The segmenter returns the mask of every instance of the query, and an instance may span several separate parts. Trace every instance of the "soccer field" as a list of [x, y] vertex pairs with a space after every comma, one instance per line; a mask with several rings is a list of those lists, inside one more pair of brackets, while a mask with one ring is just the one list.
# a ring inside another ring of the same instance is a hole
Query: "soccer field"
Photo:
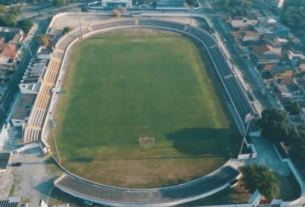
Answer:
[[[168, 32], [152, 30], [120, 30], [98, 35], [84, 40], [77, 45], [72, 53], [62, 90], [67, 91], [60, 96], [55, 115], [56, 128], [55, 133], [61, 158], [62, 165], [72, 172], [87, 179], [109, 185], [129, 187], [149, 187], [164, 186], [184, 182], [207, 174], [218, 168], [227, 161], [231, 153], [236, 155], [236, 150], [232, 144], [232, 140], [238, 139], [239, 135], [228, 109], [222, 97], [215, 79], [215, 75], [207, 57], [201, 59], [199, 52], [193, 42], [182, 36]], [[139, 145], [139, 137], [154, 137], [156, 143], [149, 145]], [[133, 42], [139, 39], [143, 42]]]

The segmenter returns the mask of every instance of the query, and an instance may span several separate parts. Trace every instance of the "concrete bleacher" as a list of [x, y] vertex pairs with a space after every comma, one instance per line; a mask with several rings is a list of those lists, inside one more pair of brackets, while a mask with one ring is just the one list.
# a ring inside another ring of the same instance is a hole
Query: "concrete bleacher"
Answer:
[[38, 94], [33, 106], [33, 108], [29, 117], [28, 122], [24, 127], [23, 140], [24, 143], [29, 143], [37, 141], [40, 139], [41, 132], [44, 124], [44, 122], [52, 96], [51, 91], [52, 89], [55, 85], [56, 81], [59, 71], [61, 63], [61, 59], [57, 57], [53, 57], [50, 61], [49, 65], [48, 67]]
[[55, 186], [63, 191], [80, 198], [94, 202], [107, 205], [143, 206], [149, 205], [150, 206], [158, 206], [162, 204], [162, 206], [173, 205], [196, 199], [200, 197], [204, 197], [212, 193], [218, 192], [220, 190], [230, 186], [230, 183], [238, 177], [240, 173], [230, 166], [224, 166], [210, 174], [196, 180], [179, 185], [167, 187], [148, 189], [135, 189], [119, 188], [92, 183], [71, 175], [65, 174], [58, 178], [54, 183]]

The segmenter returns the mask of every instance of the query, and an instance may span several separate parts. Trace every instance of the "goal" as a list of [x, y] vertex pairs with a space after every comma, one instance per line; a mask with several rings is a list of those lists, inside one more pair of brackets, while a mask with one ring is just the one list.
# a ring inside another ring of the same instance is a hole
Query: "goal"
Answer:
[[142, 43], [144, 41], [140, 38], [136, 38], [138, 39], [132, 39], [132, 41], [130, 42], [135, 43]]
[[139, 144], [140, 146], [145, 145], [154, 145], [155, 143], [155, 138], [153, 137], [141, 137], [143, 138], [139, 138]]

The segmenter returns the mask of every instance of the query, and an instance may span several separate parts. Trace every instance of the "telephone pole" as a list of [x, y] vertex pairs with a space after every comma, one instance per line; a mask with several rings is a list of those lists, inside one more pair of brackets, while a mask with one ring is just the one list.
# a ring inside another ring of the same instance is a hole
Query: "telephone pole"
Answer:
[[78, 16], [79, 21], [80, 33], [79, 40], [82, 40], [83, 38], [82, 30], [81, 26], [81, 22], [79, 14]]

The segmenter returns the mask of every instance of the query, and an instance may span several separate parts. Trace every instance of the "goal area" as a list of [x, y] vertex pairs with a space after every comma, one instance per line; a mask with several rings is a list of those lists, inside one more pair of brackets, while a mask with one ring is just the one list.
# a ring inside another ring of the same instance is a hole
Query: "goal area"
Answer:
[[145, 145], [154, 145], [155, 143], [155, 138], [153, 137], [142, 137], [140, 138], [139, 139], [139, 144], [140, 146]]

